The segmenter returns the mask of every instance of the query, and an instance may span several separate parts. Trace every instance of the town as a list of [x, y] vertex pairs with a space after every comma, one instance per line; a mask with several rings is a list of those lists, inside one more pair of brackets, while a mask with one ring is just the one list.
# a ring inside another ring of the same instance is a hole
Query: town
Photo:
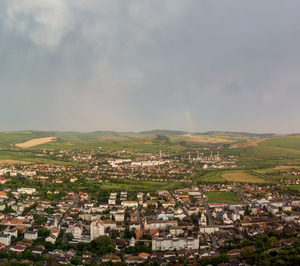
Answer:
[[[278, 183], [257, 183], [244, 180], [240, 182], [196, 182], [193, 178], [196, 171], [216, 171], [225, 167], [229, 169], [239, 161], [237, 156], [214, 154], [205, 155], [194, 152], [182, 154], [168, 153], [149, 153], [103, 152], [59, 151], [51, 155], [76, 164], [66, 165], [31, 164], [1, 165], [0, 216], [0, 263], [5, 265], [9, 260], [27, 264], [92, 264], [123, 263], [129, 265], [144, 264], [165, 265], [169, 264], [234, 265], [260, 264], [276, 260], [277, 264], [285, 254], [291, 254], [289, 263], [295, 263], [299, 258], [292, 255], [300, 248], [299, 237], [300, 232], [300, 196], [293, 190], [289, 190], [284, 187], [291, 184], [298, 184], [297, 171], [284, 171], [280, 173], [285, 177]], [[146, 186], [139, 186], [140, 182], [148, 182]], [[159, 184], [153, 190], [150, 184]], [[167, 189], [162, 188], [167, 183]]]

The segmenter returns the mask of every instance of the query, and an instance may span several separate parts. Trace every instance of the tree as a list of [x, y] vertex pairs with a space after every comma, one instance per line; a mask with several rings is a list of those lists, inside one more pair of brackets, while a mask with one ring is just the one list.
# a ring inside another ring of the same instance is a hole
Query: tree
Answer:
[[69, 241], [71, 241], [74, 237], [72, 233], [68, 233], [67, 232], [66, 237], [68, 240]]
[[243, 254], [244, 258], [248, 260], [255, 261], [256, 259], [256, 254], [257, 256], [255, 249], [253, 247], [249, 246], [250, 247], [246, 247], [244, 250]]
[[45, 249], [48, 250], [53, 250], [57, 247], [52, 243], [47, 241], [46, 243], [45, 241]]
[[79, 265], [83, 263], [82, 262], [80, 258], [72, 258], [70, 261], [71, 263], [75, 265]]
[[38, 232], [38, 236], [41, 237], [45, 238], [49, 236], [50, 234], [50, 230], [44, 229], [39, 229]]
[[245, 209], [244, 214], [247, 216], [251, 214], [252, 212], [253, 211], [249, 208], [248, 204]]
[[191, 216], [191, 219], [194, 225], [197, 225], [198, 223], [198, 218], [196, 214], [194, 212]]
[[116, 230], [111, 230], [110, 233], [110, 235], [112, 239], [117, 239], [115, 238], [119, 237], [119, 232]]
[[23, 253], [22, 256], [23, 259], [28, 260], [34, 261], [35, 259], [35, 257], [33, 253], [29, 251], [27, 251]]
[[186, 264], [186, 261], [184, 257], [183, 256], [179, 256], [178, 258], [178, 262], [181, 264]]
[[112, 242], [110, 238], [106, 236], [101, 236], [95, 239], [96, 240], [91, 241], [87, 247], [87, 249], [92, 251], [93, 252], [98, 254], [99, 255], [107, 254], [108, 253], [112, 253], [115, 251], [115, 247]]
[[35, 217], [34, 215], [34, 223], [38, 225], [41, 225], [46, 223], [47, 222], [47, 218], [43, 216], [36, 215]]

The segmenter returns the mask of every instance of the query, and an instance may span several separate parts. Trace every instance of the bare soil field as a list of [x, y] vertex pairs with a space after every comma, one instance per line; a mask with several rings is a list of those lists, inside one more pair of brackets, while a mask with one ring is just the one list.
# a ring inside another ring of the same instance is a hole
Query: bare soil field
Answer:
[[16, 144], [16, 147], [23, 148], [29, 148], [40, 145], [45, 144], [51, 142], [55, 142], [56, 140], [56, 138], [54, 137], [47, 137], [45, 138], [34, 139], [24, 142], [25, 143]]

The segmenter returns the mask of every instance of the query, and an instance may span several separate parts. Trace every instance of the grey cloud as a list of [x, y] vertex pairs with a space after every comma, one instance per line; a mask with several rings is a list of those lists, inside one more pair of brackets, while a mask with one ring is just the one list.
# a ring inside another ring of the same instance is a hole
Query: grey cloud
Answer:
[[[299, 1], [247, 1], [147, 0], [92, 0], [88, 1], [78, 0], [69, 1], [61, 0], [7, 0], [2, 2], [0, 13], [0, 79], [3, 96], [0, 100], [1, 119], [5, 121], [3, 130], [17, 130], [26, 128], [72, 130], [94, 130], [98, 129], [135, 130], [158, 128], [182, 129], [203, 131], [207, 130], [289, 131], [293, 132], [300, 131], [297, 125], [289, 124], [287, 118], [300, 111], [297, 102], [300, 95], [299, 84], [300, 57]], [[278, 127], [278, 118], [286, 127]]]

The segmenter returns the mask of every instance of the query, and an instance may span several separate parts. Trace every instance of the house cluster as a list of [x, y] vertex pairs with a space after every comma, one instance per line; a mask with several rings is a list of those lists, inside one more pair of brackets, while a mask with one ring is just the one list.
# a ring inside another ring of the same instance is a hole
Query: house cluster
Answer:
[[[130, 264], [137, 264], [147, 261], [159, 263], [179, 263], [183, 259], [188, 263], [198, 262], [206, 258], [214, 258], [220, 255], [228, 243], [238, 238], [242, 241], [248, 236], [255, 237], [271, 232], [288, 232], [292, 235], [300, 236], [300, 197], [283, 193], [279, 186], [273, 185], [229, 184], [205, 185], [171, 191], [165, 190], [158, 190], [154, 192], [132, 192], [124, 190], [109, 192], [105, 202], [101, 203], [90, 193], [83, 191], [66, 193], [61, 197], [59, 191], [48, 191], [46, 197], [39, 193], [39, 189], [27, 187], [22, 187], [0, 191], [0, 223], [1, 227], [0, 242], [0, 249], [4, 252], [12, 252], [20, 257], [25, 251], [41, 256], [46, 259], [51, 258], [60, 264], [70, 263], [72, 259], [80, 259], [81, 263], [91, 263], [124, 262]], [[81, 246], [92, 247], [100, 237], [108, 237], [112, 242], [114, 249], [100, 256], [94, 256], [91, 250], [81, 250]], [[223, 200], [221, 194], [219, 202], [211, 203], [209, 196], [213, 192], [234, 194], [241, 202], [233, 204], [226, 204]], [[73, 170], [72, 166], [47, 166], [44, 174], [50, 177]], [[152, 171], [159, 168], [177, 173], [181, 166], [163, 166], [153, 167], [130, 167], [131, 171]], [[244, 253], [243, 249], [235, 249], [227, 251], [227, 255], [231, 258], [235, 258]], [[284, 238], [280, 243], [283, 247], [291, 243], [292, 239]], [[54, 200], [47, 200], [47, 196], [53, 194], [59, 196]], [[125, 168], [128, 161], [115, 163]], [[41, 175], [41, 169], [36, 169], [37, 176]], [[85, 167], [81, 171], [88, 171]]]

